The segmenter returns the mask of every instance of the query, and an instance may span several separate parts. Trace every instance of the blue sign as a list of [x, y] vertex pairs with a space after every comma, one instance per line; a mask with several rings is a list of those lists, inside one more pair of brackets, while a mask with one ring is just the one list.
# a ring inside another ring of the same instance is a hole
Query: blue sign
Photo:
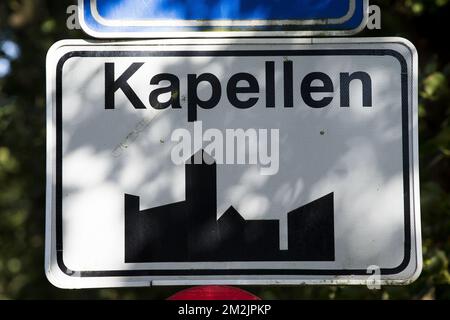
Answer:
[[103, 38], [115, 37], [138, 38], [148, 38], [172, 35], [176, 37], [190, 37], [195, 36], [205, 37], [224, 36], [224, 32], [236, 36], [283, 36], [348, 35], [359, 32], [366, 24], [368, 0], [194, 0], [79, 0], [80, 12], [80, 18], [83, 29], [92, 36]]

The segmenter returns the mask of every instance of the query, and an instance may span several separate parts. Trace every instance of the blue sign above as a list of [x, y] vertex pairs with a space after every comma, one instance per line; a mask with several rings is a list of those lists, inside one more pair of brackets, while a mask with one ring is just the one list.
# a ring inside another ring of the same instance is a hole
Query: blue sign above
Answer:
[[234, 36], [280, 36], [349, 35], [360, 31], [366, 24], [368, 0], [193, 0], [79, 0], [80, 12], [80, 19], [83, 29], [92, 36], [103, 38], [115, 37], [136, 38], [148, 38], [165, 36], [186, 37], [218, 37], [228, 33]]

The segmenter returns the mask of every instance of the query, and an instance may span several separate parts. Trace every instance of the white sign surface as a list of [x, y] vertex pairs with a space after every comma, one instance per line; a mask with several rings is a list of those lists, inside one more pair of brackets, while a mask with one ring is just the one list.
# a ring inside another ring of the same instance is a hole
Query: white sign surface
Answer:
[[53, 46], [47, 59], [48, 129], [46, 273], [50, 281], [59, 287], [70, 288], [191, 284], [361, 284], [376, 280], [391, 284], [407, 284], [419, 276], [421, 268], [420, 211], [418, 169], [417, 114], [417, 54], [411, 43], [399, 38], [366, 39], [254, 40], [200, 40], [195, 44], [178, 41], [160, 41], [105, 43], [62, 41]]

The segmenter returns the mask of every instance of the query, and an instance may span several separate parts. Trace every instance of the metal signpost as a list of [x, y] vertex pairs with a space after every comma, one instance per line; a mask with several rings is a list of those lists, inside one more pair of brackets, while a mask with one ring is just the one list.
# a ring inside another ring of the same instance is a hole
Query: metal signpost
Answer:
[[405, 40], [397, 38], [355, 38], [351, 39], [243, 39], [153, 40], [135, 42], [97, 43], [78, 40], [58, 42], [49, 52], [47, 61], [48, 119], [46, 274], [54, 285], [65, 288], [215, 284], [365, 284], [371, 276], [379, 275], [382, 284], [407, 284], [419, 276], [421, 268], [421, 251], [419, 205], [417, 87], [417, 56], [414, 47]]
[[141, 38], [208, 37], [250, 37], [285, 36], [340, 36], [356, 34], [365, 26], [367, 16], [368, 0], [323, 0], [319, 1], [301, 0], [200, 0], [193, 1], [181, 0], [160, 0], [146, 1], [124, 0], [79, 0], [80, 23], [85, 32], [97, 38]]

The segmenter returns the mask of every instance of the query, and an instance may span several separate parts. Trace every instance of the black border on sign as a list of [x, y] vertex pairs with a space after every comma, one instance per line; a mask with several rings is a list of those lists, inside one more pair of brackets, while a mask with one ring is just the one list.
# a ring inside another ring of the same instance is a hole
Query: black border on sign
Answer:
[[118, 277], [141, 276], [219, 276], [236, 275], [240, 276], [273, 275], [293, 276], [298, 275], [312, 276], [319, 275], [325, 276], [362, 275], [367, 275], [367, 269], [199, 269], [193, 270], [189, 269], [171, 270], [121, 270], [99, 271], [74, 271], [67, 268], [63, 260], [63, 250], [62, 197], [62, 87], [63, 67], [68, 60], [74, 57], [234, 57], [266, 56], [268, 57], [283, 56], [392, 56], [400, 62], [401, 68], [402, 122], [404, 210], [404, 258], [401, 264], [394, 268], [380, 268], [381, 275], [388, 275], [399, 274], [408, 267], [411, 257], [411, 243], [410, 190], [409, 131], [408, 66], [403, 54], [391, 49], [321, 49], [319, 50], [272, 50], [188, 51], [73, 51], [62, 56], [56, 65], [56, 208], [56, 255], [57, 263], [62, 272], [69, 276], [76, 277]]

